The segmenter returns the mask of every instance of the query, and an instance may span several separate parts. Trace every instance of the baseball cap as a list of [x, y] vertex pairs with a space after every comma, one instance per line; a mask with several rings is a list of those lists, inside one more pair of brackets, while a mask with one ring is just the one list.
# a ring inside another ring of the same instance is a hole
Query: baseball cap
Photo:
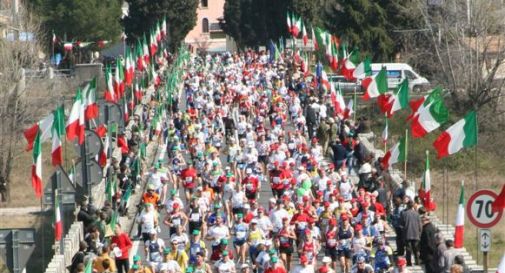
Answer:
[[308, 262], [308, 258], [304, 255], [301, 255], [300, 258], [300, 262], [303, 263], [307, 263]]
[[228, 251], [226, 250], [225, 249], [222, 253], [223, 256], [228, 256]]
[[223, 239], [220, 240], [220, 243], [224, 245], [228, 245], [228, 239], [223, 238]]
[[361, 255], [361, 256], [358, 257], [357, 260], [358, 263], [364, 263], [365, 261], [365, 257]]
[[278, 257], [276, 256], [272, 256], [271, 259], [272, 264], [273, 263], [277, 263], [278, 261]]
[[397, 262], [397, 266], [405, 266], [406, 264], [406, 259], [403, 257], [398, 257]]
[[321, 273], [327, 273], [328, 271], [328, 267], [326, 266], [321, 266], [318, 271]]
[[200, 230], [196, 229], [194, 231], [193, 229], [192, 235], [199, 235], [200, 234]]
[[186, 273], [190, 273], [194, 272], [194, 268], [191, 266], [190, 266], [186, 268]]
[[177, 190], [176, 189], [172, 189], [170, 192], [171, 195], [176, 195], [177, 194]]
[[324, 256], [322, 260], [323, 263], [330, 263], [332, 261], [330, 257], [326, 256]]
[[171, 250], [169, 247], [165, 247], [163, 250], [164, 255], [165, 254], [169, 254]]
[[141, 260], [141, 259], [140, 255], [134, 255], [133, 258], [133, 262], [136, 262]]

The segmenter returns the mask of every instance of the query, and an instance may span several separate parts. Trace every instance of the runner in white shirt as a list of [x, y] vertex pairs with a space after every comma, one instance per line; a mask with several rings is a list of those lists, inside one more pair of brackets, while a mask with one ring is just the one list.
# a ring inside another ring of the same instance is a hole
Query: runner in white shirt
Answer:
[[235, 262], [229, 258], [228, 254], [229, 254], [227, 250], [226, 250], [222, 252], [222, 256], [221, 260], [220, 260], [215, 263], [215, 267], [218, 273], [235, 273], [236, 271], [236, 269]]

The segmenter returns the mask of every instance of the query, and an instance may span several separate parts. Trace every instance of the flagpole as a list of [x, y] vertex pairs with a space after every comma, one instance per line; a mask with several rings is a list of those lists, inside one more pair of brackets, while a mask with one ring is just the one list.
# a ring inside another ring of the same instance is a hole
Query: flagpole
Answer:
[[[407, 180], [407, 170], [408, 152], [408, 129], [406, 129], [405, 132], [405, 155], [404, 168], [404, 172], [405, 180]], [[415, 188], [415, 183], [414, 185], [414, 190]]]
[[388, 122], [387, 115], [386, 113], [384, 114], [385, 118], [385, 127], [384, 131], [385, 130], [386, 137], [387, 138], [383, 139], [384, 145], [384, 153], [387, 153], [387, 141], [389, 137], [388, 134]]
[[52, 54], [51, 56], [54, 60], [55, 56], [54, 58], [55, 45], [54, 47], [55, 41], [55, 34], [53, 29], [52, 34], [53, 34], [51, 38], [52, 46], [52, 52], [51, 50]]
[[356, 97], [357, 99], [357, 93], [356, 86], [354, 86], [354, 89], [353, 104], [354, 111], [353, 116], [353, 121], [356, 122], [356, 115], [358, 107], [357, 106], [357, 102]]

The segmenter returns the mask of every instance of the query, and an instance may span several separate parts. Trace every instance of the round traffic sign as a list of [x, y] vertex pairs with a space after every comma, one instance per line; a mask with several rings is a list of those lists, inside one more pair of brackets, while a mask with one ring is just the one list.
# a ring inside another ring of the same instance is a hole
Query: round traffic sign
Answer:
[[466, 209], [468, 217], [472, 223], [476, 226], [480, 228], [489, 228], [493, 226], [500, 221], [503, 213], [503, 209], [497, 212], [493, 212], [492, 208], [492, 204], [497, 197], [496, 193], [490, 190], [479, 190], [473, 194], [467, 202]]

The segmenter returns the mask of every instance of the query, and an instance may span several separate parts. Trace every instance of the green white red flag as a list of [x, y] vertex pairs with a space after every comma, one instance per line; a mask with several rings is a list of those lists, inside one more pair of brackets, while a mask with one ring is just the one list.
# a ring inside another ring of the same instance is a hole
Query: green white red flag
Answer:
[[53, 113], [52, 134], [52, 153], [51, 151], [52, 159], [52, 165], [55, 166], [61, 165], [63, 163], [62, 152], [62, 139], [65, 134], [65, 119], [63, 106], [59, 106]]
[[407, 141], [406, 137], [402, 137], [397, 144], [396, 144], [386, 153], [381, 162], [382, 168], [387, 169], [394, 164], [398, 162], [403, 162], [407, 160]]
[[308, 40], [308, 36], [306, 28], [305, 23], [303, 23], [302, 30], [302, 37], [304, 45], [305, 46], [307, 46]]
[[354, 103], [352, 98], [351, 98], [348, 103], [345, 109], [344, 114], [344, 119], [349, 119], [352, 115], [354, 112]]
[[407, 118], [411, 120], [411, 130], [414, 138], [420, 138], [440, 127], [441, 124], [445, 123], [448, 119], [449, 115], [442, 96], [441, 97], [442, 89], [440, 88], [435, 88], [429, 95], [410, 103], [413, 113]]
[[429, 213], [429, 211], [434, 211], [436, 207], [434, 202], [431, 196], [431, 175], [430, 170], [429, 155], [429, 151], [426, 151], [425, 171], [424, 172], [420, 190], [419, 191], [419, 196], [423, 202], [423, 205]]
[[335, 88], [335, 84], [331, 82], [331, 89], [330, 98], [332, 102], [334, 108], [334, 112], [336, 116], [337, 116], [343, 119], [346, 108], [345, 101], [340, 88], [340, 85], [336, 91]]
[[301, 30], [302, 24], [301, 18], [299, 17], [295, 17], [297, 16], [293, 14], [292, 21], [291, 19], [292, 25], [292, 29], [291, 33], [293, 37], [294, 38], [298, 37], [299, 34]]
[[385, 126], [383, 130], [382, 135], [381, 135], [383, 143], [386, 144], [388, 140], [388, 120], [386, 117], [385, 122]]
[[161, 35], [162, 39], [165, 39], [167, 36], [167, 28], [166, 17], [164, 17], [161, 24]]
[[397, 111], [406, 108], [409, 104], [409, 86], [408, 79], [404, 79], [398, 86], [392, 95], [383, 94], [382, 96], [385, 96], [385, 99], [383, 100], [378, 99], [379, 105], [382, 100], [383, 104], [384, 105], [380, 105], [381, 110], [385, 113], [388, 118], [392, 117], [393, 114]]
[[61, 211], [59, 199], [58, 191], [56, 188], [55, 192], [54, 213], [54, 233], [55, 241], [59, 241], [62, 239], [63, 231], [63, 225], [61, 217]]
[[46, 117], [29, 128], [24, 131], [24, 135], [27, 141], [27, 144], [26, 151], [29, 151], [33, 149], [34, 142], [36, 137], [40, 130], [40, 138], [42, 142], [44, 142], [50, 139], [52, 135], [52, 128], [54, 119], [53, 114], [53, 112]]
[[84, 142], [85, 132], [85, 117], [84, 108], [81, 90], [79, 88], [75, 97], [74, 103], [69, 116], [66, 127], [67, 140], [72, 141], [77, 138], [80, 145]]
[[464, 148], [468, 148], [476, 145], [478, 138], [477, 116], [475, 111], [471, 111], [462, 119], [450, 127], [445, 131], [437, 138], [433, 144], [438, 154], [439, 159], [457, 152]]
[[358, 65], [354, 70], [352, 76], [352, 78], [361, 80], [365, 78], [368, 75], [372, 75], [371, 64], [371, 60], [367, 55], [364, 60], [360, 63]]
[[32, 175], [32, 186], [34, 190], [35, 194], [37, 198], [41, 198], [42, 196], [42, 164], [41, 153], [42, 149], [41, 140], [41, 135], [42, 131], [38, 130], [33, 144], [32, 159], [33, 160], [31, 173]]
[[136, 48], [136, 66], [139, 71], [142, 72], [146, 67], [144, 60], [144, 57], [142, 43], [139, 38], [137, 41]]
[[311, 28], [312, 38], [312, 42], [314, 47], [314, 51], [320, 50], [319, 49], [318, 39], [317, 39], [315, 34], [314, 27]]
[[364, 100], [368, 100], [371, 98], [375, 98], [382, 94], [385, 94], [388, 90], [387, 74], [386, 67], [382, 67], [382, 69], [375, 75], [369, 75], [364, 79], [362, 81], [362, 86], [365, 90], [365, 93], [363, 97]]
[[356, 79], [354, 76], [354, 72], [356, 68], [357, 68], [361, 61], [361, 59], [360, 52], [357, 50], [353, 50], [343, 61], [343, 63], [341, 71], [342, 75], [348, 80], [351, 81], [355, 81]]
[[99, 114], [99, 110], [98, 106], [96, 102], [96, 77], [95, 77], [83, 88], [84, 99], [85, 115], [85, 119], [86, 121], [97, 118]]
[[291, 16], [292, 17], [289, 11], [287, 11], [287, 17], [286, 15], [287, 21], [288, 33], [292, 34], [292, 21], [291, 18], [292, 20]]
[[462, 181], [461, 186], [461, 188], [459, 202], [457, 210], [455, 230], [454, 239], [454, 247], [457, 248], [463, 248], [464, 244], [464, 228], [465, 210], [464, 189], [464, 184]]
[[106, 91], [105, 89], [104, 96], [105, 100], [108, 102], [112, 102], [114, 103], [118, 101], [118, 99], [115, 93], [113, 75], [111, 69], [112, 68], [108, 65], [107, 64], [105, 71]]

